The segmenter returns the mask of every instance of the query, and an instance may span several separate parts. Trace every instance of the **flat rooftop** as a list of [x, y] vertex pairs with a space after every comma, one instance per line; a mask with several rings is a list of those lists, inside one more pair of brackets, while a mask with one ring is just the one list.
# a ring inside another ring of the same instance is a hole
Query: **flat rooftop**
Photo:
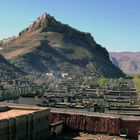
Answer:
[[19, 116], [30, 114], [32, 114], [32, 113], [44, 110], [47, 110], [45, 109], [49, 110], [49, 108], [41, 107], [28, 106], [24, 106], [23, 104], [23, 106], [19, 106], [15, 105], [14, 106], [12, 105], [8, 105], [6, 106], [0, 106], [0, 110], [1, 108], [7, 108], [5, 110], [3, 109], [3, 111], [0, 111], [0, 120], [7, 119]]

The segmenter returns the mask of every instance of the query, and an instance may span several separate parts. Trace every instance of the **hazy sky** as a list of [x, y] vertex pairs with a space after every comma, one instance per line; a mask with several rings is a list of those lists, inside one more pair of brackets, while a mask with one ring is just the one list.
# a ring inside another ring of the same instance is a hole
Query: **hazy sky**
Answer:
[[140, 34], [140, 0], [0, 0], [0, 39], [11, 36], [16, 35], [22, 30], [28, 26], [30, 22], [34, 21], [37, 17], [47, 12], [53, 16], [58, 20], [62, 22], [70, 25], [82, 31], [89, 32], [92, 34], [96, 41], [98, 43], [105, 47], [110, 51], [140, 51], [140, 38], [139, 40]]

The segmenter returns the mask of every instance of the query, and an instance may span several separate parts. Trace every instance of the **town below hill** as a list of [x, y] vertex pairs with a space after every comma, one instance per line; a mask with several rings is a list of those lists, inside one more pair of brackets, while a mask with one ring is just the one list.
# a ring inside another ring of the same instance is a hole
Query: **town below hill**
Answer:
[[[56, 20], [55, 18], [46, 13], [39, 17], [28, 27], [19, 33], [19, 36], [5, 39], [0, 42], [0, 102], [5, 103], [14, 103], [19, 106], [26, 105], [31, 105], [43, 107], [49, 107], [51, 110], [51, 118], [53, 123], [58, 123], [57, 119], [67, 126], [75, 130], [99, 133], [111, 134], [119, 136], [120, 135], [126, 138], [127, 136], [137, 138], [138, 134], [139, 124], [135, 120], [140, 121], [139, 117], [140, 115], [140, 77], [139, 73], [140, 69], [140, 54], [127, 52], [119, 53], [111, 53], [109, 54], [107, 50], [96, 42], [90, 33], [82, 32], [68, 25]], [[48, 123], [47, 130], [50, 122], [47, 115], [46, 117], [42, 118], [35, 122], [42, 124], [44, 128], [44, 119]], [[32, 130], [29, 125], [22, 125], [28, 127], [27, 132], [32, 138], [33, 135], [29, 134], [28, 130]], [[128, 123], [131, 119], [131, 124], [136, 126], [133, 128], [129, 127]], [[111, 137], [101, 135], [104, 139], [108, 139]], [[10, 127], [7, 132], [13, 135]], [[82, 115], [78, 114], [78, 112], [82, 112]], [[46, 111], [50, 113], [48, 108]], [[38, 127], [38, 125], [32, 125], [33, 126]], [[81, 136], [85, 138], [84, 134]], [[34, 129], [38, 131], [40, 129]], [[86, 135], [88, 136], [93, 137], [90, 135]]]

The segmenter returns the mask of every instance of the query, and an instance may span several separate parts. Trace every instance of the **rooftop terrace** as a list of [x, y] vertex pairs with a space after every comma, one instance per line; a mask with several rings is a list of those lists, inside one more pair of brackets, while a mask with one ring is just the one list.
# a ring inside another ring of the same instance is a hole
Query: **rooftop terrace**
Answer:
[[7, 119], [23, 115], [31, 114], [38, 111], [46, 110], [48, 108], [40, 107], [27, 106], [23, 105], [25, 106], [10, 105], [6, 106], [2, 105], [4, 106], [0, 106], [0, 120], [5, 119]]

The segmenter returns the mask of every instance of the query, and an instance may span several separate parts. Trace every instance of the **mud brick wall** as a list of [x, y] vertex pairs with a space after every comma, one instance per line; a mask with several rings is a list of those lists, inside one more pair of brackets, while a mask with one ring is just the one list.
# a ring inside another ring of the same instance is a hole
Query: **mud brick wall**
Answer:
[[92, 115], [79, 114], [73, 113], [51, 112], [51, 122], [54, 123], [62, 120], [64, 124], [68, 128], [74, 129], [75, 130], [87, 132], [92, 133], [103, 133], [111, 135], [120, 135], [121, 131], [124, 129], [126, 129], [128, 133], [127, 134], [129, 138], [133, 138], [137, 139], [138, 137], [138, 133], [140, 130], [140, 119], [135, 119], [135, 116], [133, 119], [131, 116], [129, 120], [129, 116], [122, 117], [118, 117], [117, 115], [113, 117], [105, 116], [107, 117], [100, 115], [102, 116]]
[[127, 129], [128, 133], [128, 137], [136, 138], [137, 140], [138, 135], [139, 130], [140, 132], [140, 120], [131, 120], [133, 119], [129, 120], [128, 119], [126, 120], [122, 120], [121, 123], [121, 128], [123, 128]]
[[0, 140], [48, 140], [46, 139], [50, 137], [50, 110], [43, 110], [39, 111], [25, 115], [19, 116], [12, 118], [0, 120]]
[[33, 136], [33, 140], [47, 140], [47, 139], [50, 135], [50, 113], [45, 111], [40, 111], [42, 112], [35, 112], [33, 116], [33, 134], [32, 132]]
[[118, 118], [102, 117], [91, 116], [75, 114], [71, 114], [57, 113], [51, 112], [51, 119], [52, 123], [54, 123], [58, 121], [62, 120], [64, 124], [68, 127], [76, 130], [88, 132], [95, 133], [103, 133], [115, 135], [119, 135], [120, 133], [120, 121], [122, 121]]

